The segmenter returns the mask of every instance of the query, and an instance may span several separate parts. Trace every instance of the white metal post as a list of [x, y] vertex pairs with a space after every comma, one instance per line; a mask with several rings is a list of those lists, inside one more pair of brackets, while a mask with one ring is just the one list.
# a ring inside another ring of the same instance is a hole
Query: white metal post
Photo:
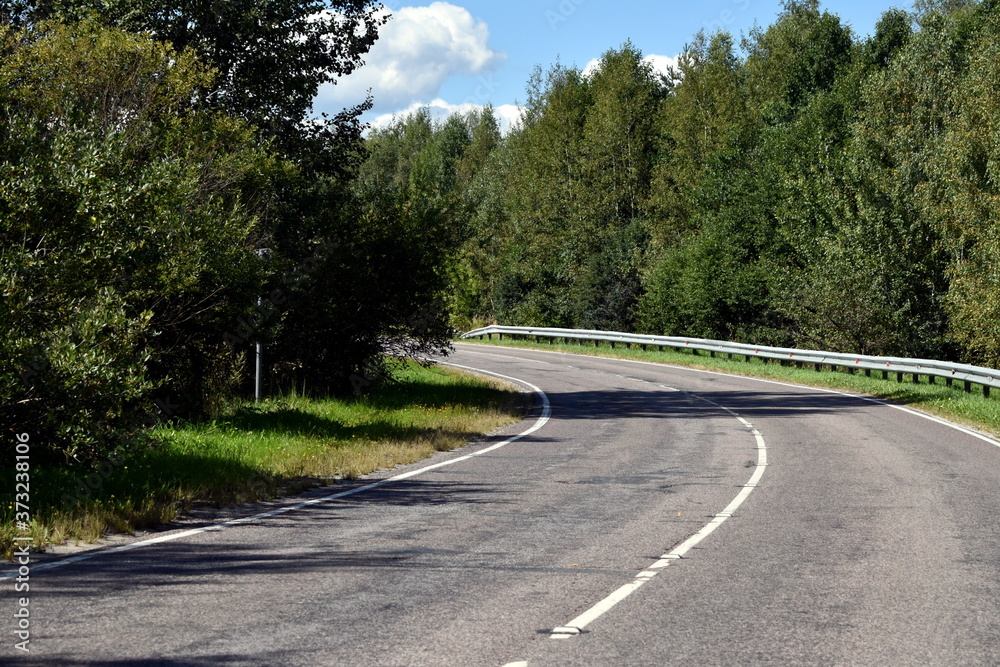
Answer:
[[[259, 402], [262, 394], [262, 356], [263, 346], [261, 342], [256, 342], [255, 384], [255, 403]], [[255, 249], [255, 254], [265, 263], [271, 260], [271, 250], [266, 248]], [[262, 296], [258, 296], [257, 301], [257, 316], [260, 317], [262, 313], [262, 306], [263, 300]]]
[[[255, 403], [260, 401], [261, 396], [262, 378], [262, 342], [256, 342], [256, 362], [255, 385]], [[262, 297], [259, 296], [257, 304], [259, 308], [262, 304]]]

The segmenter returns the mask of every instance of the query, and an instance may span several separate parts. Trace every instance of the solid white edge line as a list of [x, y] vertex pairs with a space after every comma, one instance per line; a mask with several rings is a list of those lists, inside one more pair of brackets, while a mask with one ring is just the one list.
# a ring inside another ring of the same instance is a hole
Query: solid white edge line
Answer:
[[[171, 533], [107, 549], [98, 549], [92, 552], [73, 556], [48, 563], [32, 564], [32, 572], [52, 569], [102, 556], [115, 554], [165, 542], [173, 541], [207, 532], [221, 530], [226, 528], [267, 518], [305, 508], [310, 506], [356, 494], [399, 481], [411, 478], [432, 470], [470, 459], [501, 448], [537, 431], [547, 423], [551, 416], [551, 404], [546, 394], [537, 386], [520, 379], [480, 369], [440, 361], [436, 363], [496, 377], [516, 383], [529, 388], [542, 400], [542, 413], [532, 427], [503, 441], [473, 453], [447, 460], [356, 488], [310, 500], [297, 504], [250, 516], [176, 533]], [[18, 576], [17, 570], [0, 574], [0, 579], [10, 579]]]
[[844, 396], [888, 407], [952, 428], [996, 447], [1000, 448], [1000, 439], [971, 429], [924, 412], [865, 395], [834, 389], [794, 383], [710, 370], [694, 368], [672, 364], [618, 358], [530, 348], [518, 348], [476, 343], [470, 347], [485, 347], [508, 350], [522, 350], [541, 353], [609, 360], [642, 365], [648, 365], [660, 368], [668, 368], [681, 371], [727, 377], [732, 377], [759, 382]]
[[686, 553], [706, 538], [728, 519], [747, 499], [762, 477], [767, 464], [767, 450], [763, 437], [751, 423], [730, 409], [695, 393], [685, 391], [684, 393], [717, 407], [734, 417], [750, 430], [755, 439], [758, 456], [757, 466], [749, 481], [729, 504], [698, 531], [665, 554], [660, 559], [637, 574], [630, 583], [621, 586], [589, 609], [564, 625], [553, 629], [550, 633], [550, 639], [566, 639], [580, 635], [585, 627], [602, 616], [649, 581], [673, 561], [683, 558]]

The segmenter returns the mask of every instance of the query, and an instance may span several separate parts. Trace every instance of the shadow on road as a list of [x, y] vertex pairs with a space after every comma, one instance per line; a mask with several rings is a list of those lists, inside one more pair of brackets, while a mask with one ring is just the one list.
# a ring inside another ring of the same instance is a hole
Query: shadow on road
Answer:
[[656, 388], [644, 391], [632, 390], [604, 390], [569, 392], [546, 392], [553, 406], [552, 418], [559, 420], [602, 420], [625, 417], [687, 419], [715, 418], [726, 414], [719, 406], [723, 406], [753, 421], [751, 417], [782, 418], [800, 418], [807, 415], [853, 412], [871, 404], [854, 397], [834, 394], [763, 391], [711, 391], [692, 394]]

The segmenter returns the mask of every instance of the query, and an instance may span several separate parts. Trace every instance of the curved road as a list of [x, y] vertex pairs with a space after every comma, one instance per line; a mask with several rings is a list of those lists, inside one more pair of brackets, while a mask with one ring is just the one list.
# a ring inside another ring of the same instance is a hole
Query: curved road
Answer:
[[[525, 422], [466, 448], [391, 473], [424, 472], [288, 512], [127, 550], [107, 550], [81, 562], [32, 570], [32, 638], [28, 663], [104, 665], [490, 665], [999, 664], [1000, 654], [1000, 444], [898, 408], [843, 394], [664, 366], [478, 345], [461, 345], [449, 362], [520, 379], [543, 389], [552, 411], [543, 423], [541, 402]], [[7, 609], [12, 611], [12, 582], [6, 579]], [[540, 425], [536, 430], [509, 443], [507, 437]], [[14, 656], [10, 637], [0, 656]]]

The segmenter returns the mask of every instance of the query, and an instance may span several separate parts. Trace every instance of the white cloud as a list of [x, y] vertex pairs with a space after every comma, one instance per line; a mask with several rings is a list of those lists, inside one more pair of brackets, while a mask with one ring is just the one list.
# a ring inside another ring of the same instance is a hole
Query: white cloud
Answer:
[[[676, 68], [678, 63], [677, 57], [673, 57], [651, 54], [643, 57], [643, 62], [650, 64], [654, 72], [660, 74], [667, 75], [670, 67]], [[584, 76], [591, 76], [598, 70], [601, 62], [601, 58], [594, 58], [587, 63], [582, 72]]]
[[[484, 105], [469, 102], [461, 104], [452, 104], [442, 99], [438, 98], [427, 104], [416, 102], [406, 108], [396, 112], [379, 115], [371, 123], [372, 128], [382, 128], [388, 126], [397, 118], [403, 118], [416, 112], [422, 108], [427, 108], [433, 120], [442, 121], [454, 113], [466, 113], [473, 110], [481, 109]], [[506, 135], [520, 120], [523, 106], [507, 104], [494, 107], [493, 111], [499, 121], [501, 132]]]
[[653, 71], [663, 75], [669, 75], [670, 68], [676, 69], [678, 65], [678, 56], [673, 57], [651, 54], [652, 55], [645, 56], [643, 60], [652, 65]]
[[489, 44], [489, 28], [484, 22], [475, 20], [466, 9], [444, 2], [435, 2], [426, 7], [405, 7], [393, 12], [393, 18], [381, 29], [379, 38], [365, 58], [366, 64], [350, 75], [339, 80], [336, 85], [325, 85], [321, 89], [315, 106], [340, 108], [356, 104], [364, 100], [368, 90], [372, 91], [376, 111], [400, 108], [415, 101], [436, 97], [449, 75], [473, 75], [489, 72], [507, 57], [506, 53], [494, 51]]

